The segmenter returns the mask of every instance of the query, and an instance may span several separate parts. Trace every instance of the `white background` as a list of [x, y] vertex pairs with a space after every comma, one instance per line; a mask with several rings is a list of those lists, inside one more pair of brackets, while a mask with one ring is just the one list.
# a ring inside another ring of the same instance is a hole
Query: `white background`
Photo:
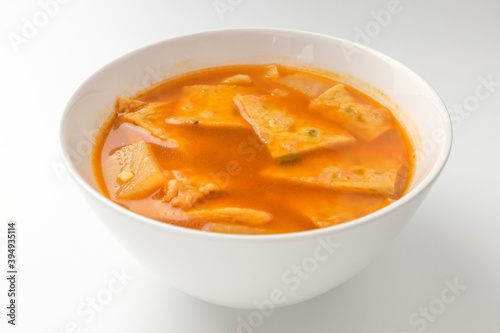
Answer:
[[[347, 2], [335, 1], [224, 0], [142, 1], [71, 0], [50, 9], [52, 16], [42, 14], [48, 0], [34, 1], [2, 0], [0, 7], [0, 237], [0, 332], [208, 332], [368, 332], [372, 333], [455, 332], [500, 332], [500, 326], [500, 133], [500, 2], [489, 0], [464, 1], [396, 0], [397, 14], [381, 16], [391, 5], [389, 0]], [[58, 149], [58, 125], [65, 104], [79, 85], [95, 71], [117, 57], [147, 44], [187, 33], [231, 27], [274, 27], [304, 30], [332, 35], [366, 44], [393, 57], [416, 71], [437, 90], [454, 118], [454, 145], [448, 164], [426, 200], [401, 234], [375, 262], [354, 278], [334, 290], [308, 302], [276, 310], [257, 325], [245, 327], [240, 322], [252, 319], [252, 312], [215, 306], [190, 297], [168, 286], [140, 265], [115, 241], [91, 211], [62, 165]], [[5, 240], [6, 224], [10, 219], [18, 222], [19, 265], [17, 326], [6, 325], [7, 294]], [[41, 26], [26, 33], [27, 21]], [[448, 283], [461, 285], [460, 290], [446, 290]], [[17, 45], [11, 42], [14, 35], [25, 39]], [[93, 298], [97, 300], [96, 310], [90, 310]], [[126, 276], [122, 282], [115, 278], [116, 274]], [[494, 82], [487, 87], [483, 80]]]

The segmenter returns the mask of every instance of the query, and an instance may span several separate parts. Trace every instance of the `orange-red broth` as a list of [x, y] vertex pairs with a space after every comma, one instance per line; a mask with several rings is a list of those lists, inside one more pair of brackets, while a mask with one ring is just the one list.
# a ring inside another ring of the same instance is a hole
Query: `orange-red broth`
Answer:
[[[145, 216], [171, 224], [194, 229], [210, 230], [211, 220], [185, 218], [172, 216], [165, 212], [180, 212], [187, 209], [173, 207], [160, 199], [166, 189], [161, 188], [141, 198], [134, 200], [121, 200], [110, 197], [108, 185], [111, 181], [103, 170], [103, 164], [115, 152], [122, 147], [141, 140], [148, 144], [162, 170], [184, 170], [201, 175], [218, 185], [219, 191], [202, 198], [190, 209], [206, 209], [226, 207], [237, 207], [250, 208], [270, 213], [272, 220], [260, 226], [246, 225], [260, 233], [279, 233], [294, 232], [318, 228], [318, 216], [329, 217], [327, 224], [337, 224], [366, 215], [387, 205], [401, 197], [407, 188], [413, 171], [414, 153], [408, 135], [392, 115], [392, 128], [372, 141], [358, 139], [355, 143], [319, 149], [301, 154], [299, 159], [281, 163], [272, 157], [249, 123], [242, 128], [198, 126], [191, 124], [172, 125], [159, 121], [173, 138], [179, 138], [179, 148], [172, 147], [143, 128], [126, 121], [114, 113], [102, 129], [95, 146], [93, 158], [93, 169], [99, 187], [103, 194], [122, 206]], [[197, 84], [216, 85], [235, 74], [247, 74], [251, 79], [250, 87], [261, 94], [273, 94], [275, 103], [288, 113], [300, 116], [313, 124], [319, 123], [323, 126], [339, 126], [334, 121], [308, 109], [310, 98], [265, 76], [270, 67], [265, 65], [245, 65], [213, 68], [190, 73], [164, 81], [159, 85], [136, 94], [133, 98], [144, 102], [177, 101], [182, 95], [182, 87]], [[394, 194], [390, 195], [370, 194], [357, 191], [341, 191], [305, 183], [301, 184], [262, 176], [262, 171], [271, 168], [290, 168], [296, 170], [307, 170], [310, 163], [323, 163], [333, 165], [363, 164], [375, 168], [386, 165], [388, 160], [400, 162]], [[277, 66], [280, 76], [301, 73], [321, 82], [327, 82], [333, 86], [338, 82], [307, 71]], [[360, 102], [380, 106], [375, 100], [347, 86]], [[217, 230], [222, 232], [253, 233], [251, 229]], [[245, 227], [245, 223], [236, 223], [237, 226]]]

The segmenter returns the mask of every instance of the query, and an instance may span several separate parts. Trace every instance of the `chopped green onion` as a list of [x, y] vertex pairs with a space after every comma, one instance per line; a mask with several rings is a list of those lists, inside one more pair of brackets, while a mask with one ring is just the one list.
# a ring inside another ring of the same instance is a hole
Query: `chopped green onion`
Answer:
[[294, 154], [290, 155], [282, 156], [277, 159], [278, 163], [283, 163], [300, 160], [301, 158], [302, 157], [298, 154]]
[[307, 129], [306, 131], [309, 135], [314, 137], [318, 136], [319, 132], [317, 129], [311, 128], [312, 129]]

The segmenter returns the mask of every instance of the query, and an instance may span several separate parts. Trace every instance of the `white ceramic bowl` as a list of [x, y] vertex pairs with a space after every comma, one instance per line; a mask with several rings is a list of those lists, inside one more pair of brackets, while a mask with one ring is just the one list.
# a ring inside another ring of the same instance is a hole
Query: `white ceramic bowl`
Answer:
[[[75, 179], [91, 206], [109, 229], [139, 261], [162, 276], [165, 282], [195, 297], [221, 305], [244, 308], [267, 308], [294, 304], [319, 295], [339, 285], [363, 269], [400, 232], [417, 208], [445, 165], [451, 147], [452, 133], [448, 114], [440, 98], [424, 80], [406, 67], [379, 52], [334, 37], [298, 31], [266, 29], [239, 29], [206, 32], [175, 38], [142, 48], [116, 60], [98, 71], [80, 86], [68, 103], [61, 123], [61, 146], [63, 157]], [[276, 63], [295, 66], [309, 66], [339, 73], [338, 78], [369, 94], [395, 110], [396, 115], [411, 133], [417, 153], [418, 161], [410, 190], [398, 201], [374, 213], [351, 222], [323, 229], [294, 233], [270, 235], [236, 235], [212, 233], [179, 227], [142, 217], [112, 202], [98, 192], [92, 174], [90, 159], [93, 138], [105, 119], [109, 116], [115, 99], [126, 94], [131, 94], [161, 79], [215, 65]]]

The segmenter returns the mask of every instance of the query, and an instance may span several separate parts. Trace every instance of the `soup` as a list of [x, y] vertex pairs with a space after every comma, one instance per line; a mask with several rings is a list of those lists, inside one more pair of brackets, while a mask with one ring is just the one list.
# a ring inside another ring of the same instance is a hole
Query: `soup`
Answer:
[[102, 193], [116, 203], [134, 212], [159, 221], [179, 226], [215, 232], [243, 234], [264, 234], [294, 232], [327, 227], [347, 222], [373, 212], [395, 201], [403, 195], [409, 184], [413, 172], [414, 152], [408, 135], [388, 109], [352, 87], [312, 71], [270, 64], [218, 67], [190, 73], [167, 80], [134, 96], [118, 98], [112, 115], [97, 137], [93, 155], [93, 167], [96, 180]]

